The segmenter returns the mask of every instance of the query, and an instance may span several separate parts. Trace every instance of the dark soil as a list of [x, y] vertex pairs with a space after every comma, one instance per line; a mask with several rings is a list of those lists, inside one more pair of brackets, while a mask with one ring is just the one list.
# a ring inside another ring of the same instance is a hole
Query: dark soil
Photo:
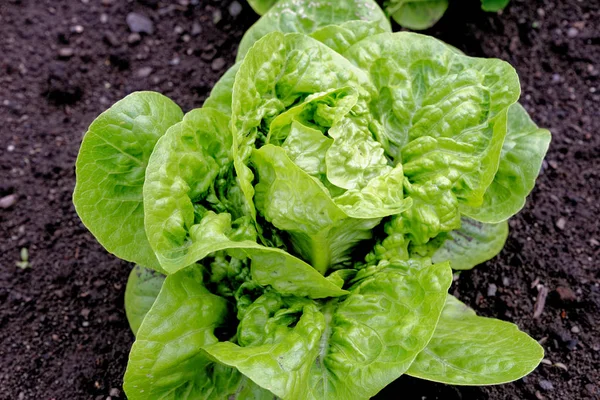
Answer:
[[[214, 83], [232, 63], [240, 37], [256, 18], [244, 1], [242, 13], [235, 17], [227, 10], [231, 1], [87, 0], [0, 0], [0, 198], [14, 194], [15, 204], [0, 210], [0, 399], [122, 399], [121, 382], [132, 340], [123, 309], [124, 286], [131, 266], [107, 254], [80, 222], [70, 201], [75, 179], [74, 163], [83, 133], [95, 116], [131, 91], [143, 89], [163, 92], [187, 110], [200, 106]], [[600, 2], [596, 0], [514, 0], [501, 15], [481, 13], [477, 0], [456, 1], [442, 21], [430, 32], [474, 56], [499, 57], [513, 64], [521, 77], [524, 104], [539, 125], [550, 128], [554, 137], [541, 177], [524, 210], [511, 221], [512, 230], [505, 249], [496, 259], [460, 276], [452, 290], [481, 314], [514, 322], [545, 345], [547, 361], [528, 377], [512, 384], [485, 388], [458, 388], [403, 378], [386, 388], [378, 398], [429, 399], [600, 399], [600, 264], [600, 201]], [[132, 11], [148, 16], [154, 23], [153, 33], [131, 38], [125, 17]], [[549, 292], [540, 318], [533, 317], [537, 294]], [[21, 248], [29, 249], [30, 268], [18, 269]]]

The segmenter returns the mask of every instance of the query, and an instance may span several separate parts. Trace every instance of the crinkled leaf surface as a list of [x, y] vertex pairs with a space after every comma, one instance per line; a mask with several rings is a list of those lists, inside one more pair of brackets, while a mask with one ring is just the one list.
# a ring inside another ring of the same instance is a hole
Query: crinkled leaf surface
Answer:
[[144, 399], [184, 400], [211, 399], [220, 400], [235, 392], [242, 377], [236, 370], [212, 362], [202, 350], [203, 346], [218, 342], [214, 334], [215, 329], [224, 323], [227, 312], [227, 303], [225, 299], [212, 294], [203, 286], [201, 269], [197, 268], [189, 268], [176, 274], [168, 276], [156, 301], [141, 325], [135, 342], [131, 350], [129, 361], [124, 380], [124, 389], [129, 399]]
[[[251, 220], [242, 213], [243, 203], [235, 179], [231, 179], [232, 163], [229, 153], [231, 140], [226, 116], [218, 111], [206, 108], [188, 113], [182, 122], [172, 127], [158, 143], [149, 163], [144, 191], [146, 210], [145, 224], [149, 239], [163, 268], [171, 274], [218, 251], [236, 249], [238, 256], [252, 258], [252, 278], [262, 285], [271, 285], [282, 293], [317, 298], [342, 295], [347, 293], [326, 279], [310, 265], [280, 249], [261, 246], [256, 243], [256, 232]], [[221, 179], [226, 190], [222, 193], [215, 189]], [[242, 215], [232, 222], [232, 214]]]
[[495, 12], [501, 10], [507, 6], [510, 1], [511, 0], [481, 0], [482, 8], [485, 11], [491, 12]]
[[426, 345], [433, 333], [446, 298], [446, 292], [452, 280], [450, 267], [446, 264], [415, 267], [388, 266], [366, 271], [352, 286], [347, 297], [327, 301], [323, 303], [294, 298], [283, 299], [272, 294], [267, 294], [257, 301], [241, 322], [238, 333], [243, 348], [227, 341], [205, 347], [214, 358], [228, 365], [234, 366], [251, 379], [284, 399], [368, 399], [407, 370], [416, 356]]
[[111, 108], [100, 115], [91, 125], [83, 140], [76, 163], [76, 171], [77, 179], [73, 199], [78, 214], [83, 222], [101, 244], [110, 252], [123, 259], [154, 269], [161, 269], [149, 244], [143, 227], [144, 213], [142, 190], [147, 163], [158, 139], [173, 125], [182, 120], [183, 114], [179, 107], [165, 96], [152, 92], [135, 92], [116, 103]]
[[521, 210], [525, 203], [527, 197], [533, 188], [551, 139], [551, 135], [548, 130], [538, 128], [521, 105], [517, 103], [511, 106], [508, 113], [508, 131], [502, 148], [502, 152], [498, 169], [491, 184], [485, 193], [482, 206], [476, 207], [470, 207], [464, 204], [461, 208], [462, 212], [472, 218], [483, 222], [494, 223], [506, 220]]
[[128, 279], [124, 298], [125, 302], [125, 308], [128, 321], [132, 331], [136, 336], [138, 330], [141, 325], [143, 320], [153, 304], [159, 293], [165, 278], [163, 275], [152, 270], [139, 266], [135, 266], [132, 270]]
[[338, 53], [343, 54], [349, 47], [370, 36], [380, 33], [390, 32], [389, 25], [380, 23], [380, 20], [358, 20], [345, 22], [340, 24], [328, 25], [317, 29], [309, 35], [323, 43]]
[[475, 316], [475, 312], [449, 294], [447, 301], [433, 337], [424, 351], [419, 354], [407, 373], [411, 376], [448, 384], [465, 385], [485, 385], [506, 383], [520, 378], [528, 374], [538, 366], [544, 355], [543, 349], [536, 341], [520, 330], [514, 324], [494, 319]]
[[435, 24], [444, 14], [448, 7], [448, 0], [388, 0], [386, 3], [386, 12], [400, 25], [407, 28], [415, 30], [421, 30], [429, 28]]
[[371, 110], [381, 122], [384, 130], [382, 140], [390, 157], [403, 164], [405, 178], [405, 193], [413, 199], [413, 206], [403, 214], [405, 230], [416, 243], [424, 243], [439, 233], [458, 228], [460, 222], [459, 205], [465, 204], [475, 207], [481, 205], [485, 191], [495, 175], [506, 130], [506, 118], [509, 106], [517, 101], [520, 91], [518, 77], [510, 65], [500, 60], [471, 58], [458, 54], [436, 39], [416, 34], [402, 33], [376, 35], [361, 41], [347, 50], [344, 55], [369, 74], [379, 93], [371, 102]]
[[241, 60], [255, 43], [261, 38], [271, 32], [279, 32], [290, 33], [295, 32], [308, 34], [324, 26], [342, 24], [352, 20], [376, 21], [383, 30], [391, 32], [389, 21], [381, 9], [374, 0], [355, 0], [343, 1], [317, 0], [309, 1], [287, 0], [280, 0], [246, 32], [239, 46], [237, 60]]
[[432, 258], [433, 262], [437, 262], [450, 261], [452, 268], [456, 270], [468, 270], [496, 256], [503, 249], [508, 233], [508, 222], [504, 221], [496, 224], [488, 224], [479, 222], [463, 216], [461, 219], [461, 228], [450, 232], [447, 239], [443, 243], [441, 247], [434, 253]]

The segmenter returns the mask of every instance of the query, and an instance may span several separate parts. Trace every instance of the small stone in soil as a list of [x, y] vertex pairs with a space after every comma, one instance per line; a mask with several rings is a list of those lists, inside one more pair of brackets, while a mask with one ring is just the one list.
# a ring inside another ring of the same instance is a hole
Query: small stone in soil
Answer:
[[109, 395], [112, 397], [116, 397], [120, 396], [120, 392], [119, 389], [115, 388], [111, 388], [109, 392]]
[[487, 291], [487, 296], [490, 297], [494, 297], [496, 294], [497, 290], [497, 286], [494, 284], [489, 284]]
[[64, 58], [69, 58], [73, 56], [74, 55], [74, 51], [72, 48], [66, 47], [68, 48], [61, 48], [58, 53], [59, 57]]
[[554, 388], [551, 382], [547, 380], [540, 380], [539, 383], [540, 388], [546, 391], [550, 391], [555, 389]]
[[0, 208], [5, 209], [12, 207], [16, 202], [17, 200], [17, 195], [15, 194], [11, 194], [0, 198]]
[[192, 26], [191, 32], [192, 36], [197, 36], [202, 33], [202, 29], [201, 25], [197, 22], [194, 22]]
[[117, 47], [121, 44], [115, 34], [109, 31], [105, 33], [104, 37], [104, 41], [108, 44], [113, 47]]
[[566, 226], [566, 219], [562, 217], [558, 219], [556, 223], [556, 227], [561, 230], [565, 230], [564, 229]]
[[217, 10], [214, 10], [212, 16], [214, 26], [215, 25], [219, 23], [222, 19], [222, 14], [220, 10], [219, 9], [215, 9]]
[[567, 303], [572, 302], [576, 300], [576, 296], [574, 292], [569, 287], [563, 286], [558, 286], [555, 290], [555, 291], [559, 296], [560, 300]]
[[578, 326], [574, 326], [571, 328], [571, 332], [577, 334], [581, 332], [579, 327]]
[[572, 27], [570, 28], [569, 28], [567, 32], [567, 36], [570, 38], [574, 38], [578, 36], [579, 32], [577, 28]]
[[241, 13], [242, 9], [242, 8], [241, 4], [237, 1], [234, 1], [229, 5], [228, 10], [230, 15], [235, 18], [236, 17]]
[[141, 40], [141, 37], [139, 33], [134, 32], [129, 35], [127, 40], [129, 44], [133, 44], [132, 45], [138, 44]]
[[223, 69], [226, 63], [224, 59], [222, 58], [217, 58], [212, 62], [211, 67], [213, 71], [219, 71]]
[[146, 78], [152, 74], [153, 70], [153, 68], [151, 67], [142, 67], [136, 71], [136, 77], [141, 78]]
[[136, 13], [132, 12], [127, 15], [126, 20], [130, 30], [133, 32], [140, 33], [153, 34], [154, 30], [154, 25], [152, 21], [147, 17], [143, 15]]

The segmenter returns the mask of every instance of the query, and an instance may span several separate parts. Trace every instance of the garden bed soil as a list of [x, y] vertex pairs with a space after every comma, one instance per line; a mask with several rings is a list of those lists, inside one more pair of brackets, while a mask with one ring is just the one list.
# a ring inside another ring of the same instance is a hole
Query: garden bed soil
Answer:
[[[80, 222], [70, 201], [75, 181], [74, 164], [83, 133], [94, 118], [114, 102], [135, 90], [156, 90], [170, 97], [186, 111], [201, 106], [214, 83], [234, 61], [237, 45], [243, 33], [257, 18], [242, 0], [241, 14], [229, 1], [3, 0], [0, 5], [0, 216], [0, 399], [124, 399], [121, 384], [133, 336], [129, 331], [123, 307], [124, 288], [131, 265], [107, 254]], [[553, 141], [540, 178], [524, 210], [510, 222], [511, 232], [505, 249], [492, 261], [459, 275], [451, 290], [480, 314], [514, 322], [541, 342], [546, 350], [546, 361], [530, 376], [510, 384], [485, 388], [445, 386], [404, 377], [381, 392], [378, 399], [551, 399], [576, 400], [600, 398], [600, 264], [600, 204], [600, 3], [595, 0], [513, 1], [501, 15], [480, 12], [477, 0], [455, 1], [442, 21], [429, 32], [474, 56], [497, 57], [512, 63], [522, 79], [522, 102], [539, 125], [552, 129]], [[151, 18], [153, 33], [132, 36], [125, 19], [131, 11]], [[22, 247], [29, 249], [29, 269], [17, 268]], [[549, 293], [542, 310], [539, 293]], [[534, 318], [536, 303], [542, 314]]]

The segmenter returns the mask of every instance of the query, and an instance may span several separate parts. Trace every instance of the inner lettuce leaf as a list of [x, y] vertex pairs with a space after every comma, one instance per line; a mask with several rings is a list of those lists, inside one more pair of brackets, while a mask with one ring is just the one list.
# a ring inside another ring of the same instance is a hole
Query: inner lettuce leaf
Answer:
[[273, 394], [259, 387], [244, 377], [237, 370], [215, 362], [203, 351], [202, 347], [219, 342], [215, 332], [227, 323], [228, 305], [225, 299], [210, 293], [203, 285], [203, 274], [201, 268], [197, 266], [183, 270], [167, 277], [158, 297], [142, 323], [131, 351], [124, 379], [124, 389], [129, 399], [134, 400], [158, 399], [171, 400], [217, 400], [228, 399], [251, 400], [274, 399]]
[[351, 0], [339, 2], [324, 0], [301, 1], [295, 0], [280, 0], [246, 32], [238, 48], [237, 60], [241, 61], [253, 45], [261, 38], [272, 32], [290, 33], [294, 32], [309, 34], [325, 26], [342, 24], [352, 21], [371, 21], [376, 22], [380, 30], [391, 33], [391, 26], [386, 16], [374, 0]]
[[204, 346], [205, 351], [218, 361], [236, 368], [255, 382], [283, 399], [368, 399], [406, 371], [419, 352], [423, 350], [431, 338], [443, 307], [452, 278], [448, 264], [426, 265], [404, 263], [374, 267], [353, 279], [349, 296], [321, 302], [293, 297], [284, 297], [274, 292], [266, 293], [249, 308], [238, 327], [238, 344], [231, 342], [221, 342]]
[[474, 311], [449, 294], [447, 301], [432, 339], [410, 367], [406, 374], [416, 377], [433, 381], [456, 385], [487, 385], [507, 383], [527, 375], [537, 367], [544, 356], [544, 350], [536, 341], [520, 330], [514, 324], [490, 318], [478, 317]]
[[308, 264], [279, 248], [265, 247], [256, 243], [257, 235], [256, 228], [247, 214], [240, 190], [233, 175], [233, 167], [230, 153], [232, 140], [227, 122], [228, 118], [217, 110], [207, 108], [192, 111], [185, 116], [183, 121], [173, 126], [157, 144], [149, 163], [144, 187], [145, 225], [149, 240], [163, 268], [169, 273], [174, 273], [218, 251], [229, 250], [239, 258], [251, 258], [252, 278], [261, 285], [271, 285], [282, 293], [317, 298], [342, 295], [346, 292], [328, 280]]
[[76, 162], [76, 184], [73, 196], [73, 201], [78, 214], [84, 224], [107, 250], [122, 259], [160, 271], [161, 268], [148, 242], [143, 226], [144, 214], [142, 190], [147, 164], [156, 142], [166, 132], [168, 128], [181, 120], [183, 116], [181, 109], [167, 97], [153, 92], [136, 92], [115, 103], [112, 107], [96, 118], [85, 135]]
[[471, 207], [467, 204], [461, 205], [461, 212], [474, 219], [488, 223], [496, 223], [506, 220], [521, 210], [525, 203], [527, 197], [533, 188], [551, 139], [551, 135], [548, 130], [538, 128], [521, 105], [517, 103], [509, 107], [507, 133], [502, 148], [499, 167], [490, 186], [486, 190], [483, 200], [483, 204], [477, 207]]

